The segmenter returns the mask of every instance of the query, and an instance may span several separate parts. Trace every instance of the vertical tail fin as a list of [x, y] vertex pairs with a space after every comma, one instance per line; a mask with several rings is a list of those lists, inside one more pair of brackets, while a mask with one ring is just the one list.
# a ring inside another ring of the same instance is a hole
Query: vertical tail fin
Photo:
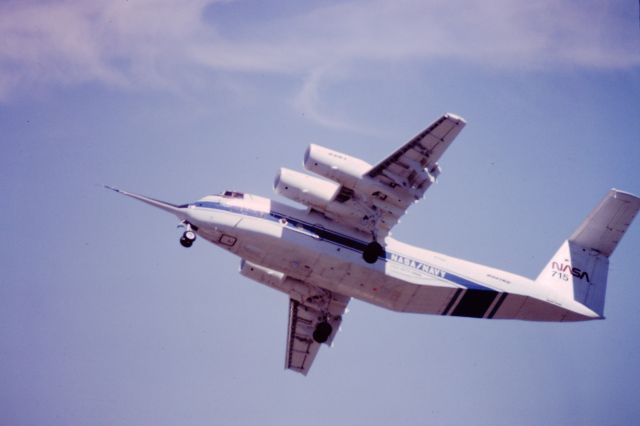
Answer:
[[537, 278], [536, 283], [550, 287], [566, 299], [572, 299], [585, 306], [601, 317], [603, 316], [609, 262], [609, 258], [640, 209], [640, 198], [628, 193], [611, 189], [599, 204], [568, 239], [564, 241], [560, 248], [545, 267]]

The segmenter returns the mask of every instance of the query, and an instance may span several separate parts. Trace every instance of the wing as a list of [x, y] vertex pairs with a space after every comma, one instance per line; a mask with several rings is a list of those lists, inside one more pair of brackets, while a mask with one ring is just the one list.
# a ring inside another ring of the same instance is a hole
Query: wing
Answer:
[[334, 201], [342, 204], [349, 210], [356, 212], [361, 211], [365, 212], [354, 226], [360, 230], [373, 233], [378, 240], [384, 238], [410, 205], [421, 198], [440, 173], [438, 161], [444, 152], [466, 124], [462, 118], [452, 114], [445, 114], [384, 160], [365, 173], [354, 188], [341, 187], [337, 192]]
[[330, 345], [339, 329], [349, 298], [341, 295], [322, 290], [320, 297], [329, 297], [326, 304], [326, 309], [319, 308], [317, 299], [310, 303], [303, 303], [294, 299], [290, 299], [289, 310], [289, 328], [287, 340], [285, 367], [305, 375], [307, 374], [316, 356], [322, 342]]
[[288, 332], [285, 367], [306, 375], [322, 343], [331, 344], [338, 330], [350, 298], [346, 296], [315, 286], [309, 283], [291, 278], [282, 273], [248, 261], [243, 258], [240, 268], [240, 273], [246, 277], [288, 294], [290, 298]]
[[445, 114], [399, 149], [368, 172], [366, 175], [392, 188], [399, 188], [410, 193], [416, 200], [421, 198], [424, 193], [440, 172], [437, 162], [441, 156], [465, 125], [465, 121], [461, 118], [452, 114]]
[[410, 205], [421, 198], [440, 172], [437, 161], [466, 124], [462, 118], [446, 113], [375, 167], [360, 159], [313, 144], [305, 151], [304, 168], [323, 177], [329, 181], [282, 168], [277, 176], [274, 185], [276, 193], [306, 205], [313, 211], [343, 225], [371, 235], [378, 241], [382, 241]]

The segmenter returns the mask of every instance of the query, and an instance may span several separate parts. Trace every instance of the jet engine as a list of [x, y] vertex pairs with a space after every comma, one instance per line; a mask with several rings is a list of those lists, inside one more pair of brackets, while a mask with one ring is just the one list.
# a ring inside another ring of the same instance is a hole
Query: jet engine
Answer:
[[274, 188], [275, 192], [292, 200], [303, 204], [307, 206], [323, 212], [328, 217], [334, 220], [338, 218], [347, 221], [354, 220], [356, 224], [360, 223], [364, 216], [371, 216], [375, 214], [373, 210], [361, 204], [352, 204], [348, 205], [335, 201], [336, 192], [340, 190], [340, 184], [311, 176], [285, 168], [281, 168], [274, 182]]
[[361, 179], [373, 166], [360, 159], [313, 144], [311, 144], [305, 152], [304, 161], [304, 168], [326, 178], [339, 183], [348, 188], [353, 189]]
[[243, 259], [241, 262], [240, 271], [241, 275], [288, 294], [290, 298], [309, 306], [313, 306], [320, 311], [323, 311], [330, 301], [331, 298], [329, 293], [318, 289], [302, 281], [288, 277], [283, 273], [253, 263]]
[[292, 200], [308, 206], [323, 209], [333, 198], [340, 185], [339, 184], [311, 176], [285, 168], [281, 168], [274, 182], [274, 188], [275, 192]]
[[395, 191], [392, 187], [385, 185], [367, 176], [367, 173], [373, 168], [370, 164], [360, 159], [313, 144], [311, 144], [305, 152], [304, 161], [304, 167], [308, 170], [326, 178], [339, 183], [345, 187], [358, 193], [370, 195], [380, 199], [381, 203], [390, 204], [388, 210], [398, 207], [402, 210], [409, 204], [419, 197], [415, 197], [414, 194], [401, 185], [401, 179], [397, 179], [402, 192]]

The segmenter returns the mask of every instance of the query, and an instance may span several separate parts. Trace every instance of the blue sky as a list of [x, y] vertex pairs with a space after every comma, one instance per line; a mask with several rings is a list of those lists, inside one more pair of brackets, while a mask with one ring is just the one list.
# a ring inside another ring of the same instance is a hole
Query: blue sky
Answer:
[[506, 1], [288, 2], [167, 0], [154, 2], [11, 1], [0, 4], [0, 187], [3, 197], [0, 224], [5, 243], [0, 246], [0, 420], [11, 425], [126, 424], [453, 424], [629, 424], [640, 416], [636, 385], [640, 377], [639, 288], [635, 268], [640, 250], [640, 232], [635, 222], [612, 258], [604, 321], [574, 324], [536, 324], [397, 314], [354, 300], [333, 348], [322, 348], [308, 377], [283, 370], [288, 298], [239, 276], [237, 258], [201, 241], [188, 251], [179, 246], [175, 218], [100, 188], [105, 183], [175, 202], [185, 202], [229, 188], [270, 196], [274, 174], [282, 166], [298, 169], [308, 143], [321, 144], [376, 163], [447, 110], [465, 117], [468, 125], [441, 161], [442, 176], [393, 232], [396, 239], [533, 277], [611, 186], [640, 195], [640, 32], [637, 2]]

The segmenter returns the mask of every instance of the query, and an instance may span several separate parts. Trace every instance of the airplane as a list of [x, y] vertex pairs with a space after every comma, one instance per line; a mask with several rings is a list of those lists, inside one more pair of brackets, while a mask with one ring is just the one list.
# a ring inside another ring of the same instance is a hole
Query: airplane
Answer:
[[307, 375], [321, 345], [331, 345], [338, 330], [350, 299], [355, 298], [393, 311], [473, 318], [563, 322], [603, 319], [609, 258], [640, 208], [640, 197], [612, 188], [570, 237], [565, 240], [536, 278], [532, 279], [413, 246], [393, 239], [389, 232], [409, 207], [420, 199], [440, 174], [439, 159], [466, 124], [463, 118], [448, 112], [377, 165], [312, 143], [304, 154], [304, 167], [318, 177], [281, 167], [274, 184], [275, 192], [304, 206], [299, 208], [258, 196], [234, 191], [204, 197], [194, 202], [177, 205], [111, 187], [107, 188], [175, 215], [185, 229], [179, 240], [182, 246], [189, 247], [200, 237], [240, 257], [240, 274], [289, 295], [288, 334], [286, 340], [285, 368]]

